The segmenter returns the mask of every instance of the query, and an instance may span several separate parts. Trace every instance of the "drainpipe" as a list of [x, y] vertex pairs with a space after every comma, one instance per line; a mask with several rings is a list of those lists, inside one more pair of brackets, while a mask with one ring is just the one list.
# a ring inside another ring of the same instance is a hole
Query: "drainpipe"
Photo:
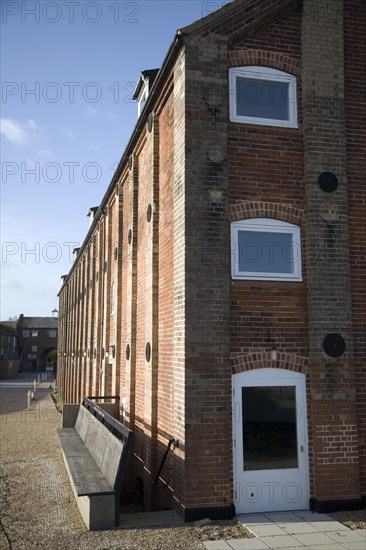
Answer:
[[104, 220], [103, 248], [103, 263], [102, 286], [102, 293], [101, 316], [101, 324], [102, 346], [102, 351], [104, 348], [104, 357], [102, 357], [102, 352], [100, 358], [100, 395], [103, 395], [102, 389], [103, 373], [103, 362], [105, 355], [104, 329], [105, 325], [104, 319], [105, 313], [105, 282], [106, 276], [105, 278], [106, 272], [106, 232], [107, 226], [106, 217], [107, 219], [106, 212], [106, 206], [103, 210]]

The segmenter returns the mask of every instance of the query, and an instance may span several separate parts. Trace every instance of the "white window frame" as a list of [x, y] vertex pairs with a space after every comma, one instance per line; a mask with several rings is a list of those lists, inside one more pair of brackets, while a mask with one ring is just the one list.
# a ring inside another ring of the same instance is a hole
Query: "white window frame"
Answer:
[[148, 94], [148, 86], [146, 82], [145, 82], [143, 86], [142, 90], [138, 99], [138, 116], [140, 116], [142, 112], [144, 107], [147, 100]]
[[[230, 115], [230, 121], [251, 124], [281, 127], [298, 128], [297, 117], [297, 80], [295, 76], [279, 70], [267, 67], [250, 66], [244, 67], [229, 68], [229, 93]], [[286, 83], [289, 85], [289, 120], [284, 120], [237, 115], [236, 88], [237, 77], [242, 78], [248, 78], [256, 80]]]
[[28, 330], [23, 330], [23, 338], [29, 338], [30, 336], [30, 331]]
[[38, 334], [39, 334], [38, 330], [32, 330], [32, 337], [34, 338], [38, 338]]
[[[268, 218], [252, 218], [244, 220], [236, 221], [231, 224], [231, 246], [232, 268], [232, 278], [242, 280], [280, 281], [302, 282], [301, 238], [300, 227], [291, 223]], [[278, 233], [291, 233], [293, 241], [294, 259], [293, 265], [294, 267], [293, 273], [285, 274], [284, 273], [266, 272], [240, 271], [239, 266], [239, 254], [238, 235], [239, 231], [251, 231], [262, 232], [271, 234]]]

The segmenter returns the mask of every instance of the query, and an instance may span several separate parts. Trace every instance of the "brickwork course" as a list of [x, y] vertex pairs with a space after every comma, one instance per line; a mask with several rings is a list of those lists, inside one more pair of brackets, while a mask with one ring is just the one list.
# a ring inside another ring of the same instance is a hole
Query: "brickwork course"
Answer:
[[[365, 260], [366, 234], [366, 101], [366, 3], [361, 0], [236, 0], [177, 33], [113, 178], [59, 294], [58, 386], [65, 402], [81, 402], [83, 395], [118, 395], [121, 419], [135, 432], [129, 461], [128, 494], [149, 509], [176, 509], [186, 520], [203, 517], [230, 517], [234, 512], [233, 406], [232, 385], [234, 377], [251, 370], [267, 368], [303, 373], [306, 383], [309, 507], [318, 511], [359, 506], [366, 500], [366, 264]], [[231, 274], [230, 224], [254, 218], [267, 218], [293, 224], [301, 229], [302, 281], [237, 280]], [[267, 67], [297, 77], [297, 128], [229, 122], [229, 69], [248, 66]], [[340, 334], [347, 348], [337, 357], [328, 356], [322, 344], [328, 334]], [[331, 192], [322, 190], [317, 181], [322, 172], [335, 173], [339, 185]], [[175, 439], [158, 478], [158, 470], [170, 439]], [[272, 360], [270, 340], [276, 342], [277, 359]]]

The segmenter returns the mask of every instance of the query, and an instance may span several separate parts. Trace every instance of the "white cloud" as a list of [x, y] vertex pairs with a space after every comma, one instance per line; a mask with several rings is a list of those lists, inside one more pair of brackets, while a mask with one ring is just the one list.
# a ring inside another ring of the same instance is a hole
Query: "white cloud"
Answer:
[[21, 145], [19, 146], [27, 145], [35, 139], [41, 138], [45, 132], [45, 128], [38, 125], [34, 120], [30, 119], [25, 123], [21, 123], [15, 120], [8, 118], [2, 118], [0, 121], [0, 133], [9, 141], [14, 145]]
[[102, 111], [90, 105], [85, 108], [85, 113], [88, 118], [95, 118], [100, 117], [107, 122], [114, 122], [119, 120], [120, 118], [115, 112], [109, 109], [107, 109]]
[[47, 149], [43, 149], [37, 152], [37, 157], [40, 158], [48, 158], [54, 156], [54, 154], [51, 150]]
[[93, 107], [89, 105], [89, 106], [86, 107], [85, 112], [88, 117], [93, 118], [94, 118], [100, 115], [100, 111], [94, 107]]
[[70, 129], [66, 128], [61, 128], [61, 130], [60, 131], [67, 136], [70, 140], [75, 141], [76, 138], [75, 135]]

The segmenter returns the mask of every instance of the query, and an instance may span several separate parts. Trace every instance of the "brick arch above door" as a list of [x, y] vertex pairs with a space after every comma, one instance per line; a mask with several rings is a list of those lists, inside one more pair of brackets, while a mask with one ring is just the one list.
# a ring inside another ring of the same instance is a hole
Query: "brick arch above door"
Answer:
[[280, 220], [295, 224], [300, 226], [304, 215], [303, 209], [297, 208], [285, 203], [280, 203], [260, 201], [239, 201], [229, 206], [229, 221], [233, 222], [245, 219], [256, 218], [268, 218]]
[[257, 49], [239, 49], [235, 50], [229, 51], [229, 67], [250, 66], [262, 66], [269, 67], [284, 71], [299, 77], [301, 73], [301, 62], [300, 60], [286, 54], [272, 51]]
[[276, 360], [275, 361], [271, 359], [271, 351], [265, 351], [261, 352], [258, 352], [246, 354], [238, 354], [232, 355], [230, 361], [232, 374], [239, 374], [239, 373], [251, 370], [265, 368], [278, 368], [306, 374], [308, 369], [309, 361], [308, 357], [299, 356], [294, 354], [282, 353], [279, 352]]

